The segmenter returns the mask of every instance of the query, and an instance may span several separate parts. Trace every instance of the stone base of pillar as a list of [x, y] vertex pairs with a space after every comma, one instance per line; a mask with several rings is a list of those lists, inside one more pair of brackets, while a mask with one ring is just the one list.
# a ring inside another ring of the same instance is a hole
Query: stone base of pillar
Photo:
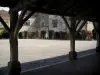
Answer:
[[97, 47], [96, 48], [96, 52], [100, 53], [100, 46], [99, 46]]
[[69, 54], [69, 60], [77, 60], [77, 52], [73, 51], [70, 51]]
[[8, 73], [9, 71], [8, 75], [20, 75], [21, 70], [21, 66], [19, 61], [10, 61], [9, 63], [8, 61], [8, 66], [9, 70]]

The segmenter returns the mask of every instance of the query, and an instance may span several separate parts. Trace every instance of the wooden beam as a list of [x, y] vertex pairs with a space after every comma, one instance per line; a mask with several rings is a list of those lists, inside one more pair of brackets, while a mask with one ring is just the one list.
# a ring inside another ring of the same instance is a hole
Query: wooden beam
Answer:
[[85, 10], [80, 12], [81, 13], [77, 13], [78, 15], [77, 14], [75, 18], [77, 18], [83, 16], [89, 12], [93, 11], [92, 10], [92, 8], [89, 8]]
[[75, 26], [76, 20], [72, 18], [71, 19], [71, 24], [70, 37], [70, 46], [69, 59], [72, 60], [76, 60], [77, 58], [77, 54], [75, 50]]
[[[12, 9], [15, 11], [20, 11], [24, 8], [26, 7], [24, 6], [22, 6], [24, 5], [20, 2]], [[23, 0], [21, 0], [21, 1], [22, 1]]]
[[26, 11], [27, 13], [27, 8], [24, 8], [19, 16], [15, 29], [14, 33], [15, 37], [17, 33], [18, 35], [19, 29], [22, 25], [23, 23], [23, 19], [25, 15]]
[[73, 5], [68, 9], [67, 10], [68, 13], [73, 12], [78, 8], [80, 4], [75, 4]]
[[94, 29], [95, 29], [97, 33], [99, 32], [98, 28], [96, 26], [95, 22], [93, 22]]
[[[70, 8], [69, 7], [76, 5], [75, 4], [73, 0], [67, 1], [65, 0], [65, 5], [63, 6], [63, 10], [62, 8], [59, 10], [63, 11], [67, 10], [66, 11]], [[66, 7], [66, 5], [67, 5], [67, 6]]]
[[3, 19], [2, 18], [0, 15], [0, 21], [4, 27], [8, 32], [9, 33], [10, 33], [10, 29]]
[[18, 31], [22, 28], [23, 24], [36, 12], [33, 11], [31, 12], [24, 18], [22, 22], [23, 22], [18, 29]]
[[80, 24], [81, 20], [78, 20], [78, 21], [75, 26], [75, 28], [76, 30], [79, 24]]
[[[24, 17], [26, 12], [27, 12], [27, 8], [25, 8], [21, 11], [21, 14], [19, 15], [19, 18], [18, 21], [19, 23], [23, 23], [22, 19], [23, 20]], [[22, 22], [21, 21], [22, 21]]]
[[65, 23], [67, 27], [69, 30], [69, 32], [71, 28], [70, 27], [68, 23], [68, 22], [64, 16], [61, 16], [61, 17]]
[[82, 24], [76, 32], [76, 35], [79, 31], [80, 33], [80, 31], [87, 22], [86, 19], [85, 22], [84, 20]]
[[35, 8], [37, 7], [29, 7], [28, 10], [32, 11], [34, 8], [36, 11], [36, 12], [49, 14], [54, 15], [62, 15], [60, 16], [64, 15], [62, 16], [66, 15], [71, 16], [76, 16], [70, 13], [68, 13], [65, 11], [66, 12], [59, 11], [56, 9], [43, 8], [41, 7], [38, 9]]
[[85, 20], [90, 21], [94, 21], [98, 22], [99, 21], [95, 18], [92, 18], [91, 16], [91, 18], [87, 16], [82, 16], [80, 17], [75, 17], [76, 20]]
[[31, 11], [33, 12], [31, 12], [23, 19], [23, 23], [24, 23], [36, 12]]

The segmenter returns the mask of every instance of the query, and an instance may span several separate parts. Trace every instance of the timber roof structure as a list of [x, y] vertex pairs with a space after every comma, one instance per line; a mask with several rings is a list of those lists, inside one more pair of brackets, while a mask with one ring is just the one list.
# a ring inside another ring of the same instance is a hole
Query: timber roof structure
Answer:
[[14, 7], [16, 11], [17, 10], [21, 10], [25, 7], [29, 8], [27, 9], [32, 11], [36, 10], [34, 11], [38, 12], [51, 14], [58, 15], [69, 16], [74, 17], [78, 19], [84, 19], [94, 21], [98, 21], [99, 19], [99, 12], [100, 14], [99, 9], [99, 0], [93, 1], [95, 0], [1, 0], [0, 5], [0, 6], [5, 7], [10, 7], [8, 8]]

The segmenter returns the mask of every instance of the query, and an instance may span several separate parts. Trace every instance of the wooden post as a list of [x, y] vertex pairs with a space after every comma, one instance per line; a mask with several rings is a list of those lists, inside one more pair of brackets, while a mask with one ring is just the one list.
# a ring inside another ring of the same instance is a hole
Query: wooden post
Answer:
[[61, 16], [66, 25], [67, 29], [68, 28], [70, 35], [70, 47], [71, 51], [69, 53], [69, 59], [72, 60], [76, 60], [77, 58], [77, 54], [75, 50], [75, 39], [76, 29], [76, 25], [75, 27], [76, 23], [76, 19], [75, 18], [71, 18], [71, 26], [69, 25], [65, 17], [63, 16]]
[[77, 58], [77, 54], [75, 50], [75, 29], [76, 31], [75, 26], [76, 20], [73, 18], [71, 18], [71, 23], [70, 36], [70, 47], [71, 51], [69, 53], [69, 59], [72, 60], [76, 60]]
[[1, 20], [4, 27], [5, 27], [10, 34], [10, 40], [9, 38], [10, 46], [10, 61], [8, 62], [9, 72], [8, 70], [8, 75], [20, 75], [21, 68], [20, 63], [18, 60], [18, 35], [19, 31], [22, 27], [25, 22], [33, 15], [35, 11], [30, 12], [25, 18], [24, 18], [26, 11], [27, 13], [27, 8], [24, 8], [19, 16], [19, 19], [18, 16], [18, 11], [14, 10], [14, 8], [10, 8], [10, 28], [5, 24], [7, 23], [3, 23], [5, 22], [1, 19], [3, 18], [0, 18], [0, 22]]
[[68, 32], [70, 32], [71, 29], [66, 17], [62, 16], [60, 17], [62, 18], [66, 25], [67, 39], [69, 40], [70, 38], [70, 36]]
[[71, 51], [69, 53], [69, 59], [72, 60], [76, 60], [77, 58], [77, 52], [75, 50], [75, 36], [83, 27], [86, 23], [87, 21], [85, 19], [85, 22], [84, 20], [82, 24], [76, 32], [76, 30], [79, 25], [81, 21], [80, 19], [77, 23], [76, 25], [76, 17], [72, 18], [71, 19], [71, 25], [69, 25], [65, 17], [63, 16], [61, 16], [66, 25], [67, 29], [68, 28], [70, 35], [70, 47]]
[[97, 32], [97, 43], [96, 52], [99, 52], [100, 54], [100, 33], [98, 34]]
[[96, 52], [100, 53], [100, 49], [99, 51], [100, 47], [100, 31], [99, 33], [100, 25], [99, 27], [100, 23], [100, 21], [98, 25], [98, 23], [94, 23], [94, 27], [96, 31], [96, 35], [97, 43]]
[[10, 11], [10, 28], [11, 30], [9, 42], [10, 42], [10, 61], [8, 63], [9, 72], [8, 75], [20, 75], [21, 67], [20, 66], [20, 62], [18, 60], [18, 40], [17, 35], [18, 35], [17, 33], [15, 37], [14, 34], [14, 29], [15, 31], [16, 24], [18, 20], [18, 11], [13, 11], [13, 8], [11, 8]]

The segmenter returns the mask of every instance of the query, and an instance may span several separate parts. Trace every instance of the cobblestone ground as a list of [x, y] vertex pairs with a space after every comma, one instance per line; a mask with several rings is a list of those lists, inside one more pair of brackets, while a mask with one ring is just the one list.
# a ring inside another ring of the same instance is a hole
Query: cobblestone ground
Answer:
[[[46, 40], [30, 39], [19, 39], [19, 59], [21, 63], [32, 61], [39, 60], [43, 59], [50, 58], [54, 57], [68, 54], [68, 53], [70, 50], [70, 41], [66, 40]], [[10, 51], [9, 44], [9, 40], [0, 40], [0, 67], [7, 66], [7, 62], [9, 61], [10, 57]], [[96, 47], [96, 41], [92, 40], [94, 41], [76, 41], [76, 51], [79, 52], [84, 51], [90, 49], [92, 49]]]

